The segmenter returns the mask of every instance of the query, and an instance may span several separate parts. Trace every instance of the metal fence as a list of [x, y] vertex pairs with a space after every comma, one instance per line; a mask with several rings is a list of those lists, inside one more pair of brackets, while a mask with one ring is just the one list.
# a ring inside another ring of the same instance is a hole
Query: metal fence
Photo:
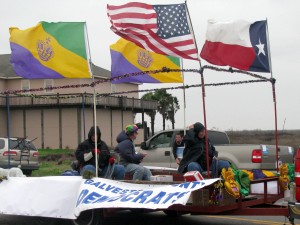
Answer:
[[[9, 96], [9, 107], [27, 107], [50, 106], [60, 106], [58, 105], [66, 106], [83, 104], [88, 105], [93, 105], [94, 100], [92, 94], [63, 94], [59, 95], [42, 95], [36, 96], [38, 95], [32, 96]], [[96, 96], [96, 105], [104, 107], [113, 107], [127, 109], [133, 109], [156, 110], [157, 108], [157, 101], [145, 100], [133, 98], [128, 98], [124, 96], [105, 96], [107, 97], [100, 96]], [[6, 107], [7, 97], [5, 96], [0, 96], [0, 107]]]

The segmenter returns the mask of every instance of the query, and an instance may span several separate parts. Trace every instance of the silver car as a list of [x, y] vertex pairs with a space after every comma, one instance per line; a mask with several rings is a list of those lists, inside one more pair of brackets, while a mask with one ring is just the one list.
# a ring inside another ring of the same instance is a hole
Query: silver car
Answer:
[[[39, 164], [38, 160], [39, 156], [38, 151], [33, 144], [32, 141], [28, 140], [25, 138], [9, 138], [10, 142], [8, 144], [8, 138], [0, 138], [0, 168], [5, 168], [5, 169], [14, 167], [18, 167], [22, 170], [25, 175], [31, 175], [32, 171], [35, 170], [39, 169]], [[10, 149], [9, 151], [8, 149], [8, 145]]]

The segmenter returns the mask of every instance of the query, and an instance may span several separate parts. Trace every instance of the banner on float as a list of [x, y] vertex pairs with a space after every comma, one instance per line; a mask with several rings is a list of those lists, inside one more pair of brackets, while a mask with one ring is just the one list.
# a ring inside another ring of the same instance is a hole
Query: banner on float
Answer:
[[97, 179], [87, 180], [82, 183], [77, 199], [75, 211], [75, 216], [79, 216], [80, 212], [90, 209], [101, 208], [135, 208], [158, 209], [165, 209], [174, 204], [179, 204], [186, 205], [192, 191], [197, 190], [216, 182], [220, 178], [182, 183], [178, 184], [168, 185], [140, 184], [120, 182], [118, 181], [96, 178]]
[[79, 176], [53, 176], [51, 177], [10, 177], [0, 183], [0, 202], [6, 204], [0, 204], [0, 214], [48, 217], [56, 218], [75, 219], [79, 216], [82, 211], [90, 209], [103, 208], [134, 208], [157, 209], [165, 209], [174, 204], [180, 204], [185, 205], [189, 198], [192, 191], [205, 187], [219, 180], [219, 178], [215, 179], [203, 180], [170, 185], [146, 184], [138, 184], [100, 178], [96, 178], [91, 180], [86, 180]]

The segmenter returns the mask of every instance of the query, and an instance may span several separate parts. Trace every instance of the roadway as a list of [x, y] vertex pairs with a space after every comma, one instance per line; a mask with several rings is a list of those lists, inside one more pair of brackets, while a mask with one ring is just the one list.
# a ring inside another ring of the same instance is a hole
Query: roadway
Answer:
[[[130, 211], [124, 211], [113, 214], [114, 216], [105, 218], [105, 223], [102, 225], [114, 225], [118, 224], [127, 225], [171, 225], [235, 225], [254, 225], [277, 225], [290, 224], [289, 221], [282, 216], [235, 216], [213, 215], [200, 215], [196, 216], [186, 215], [174, 218], [166, 216], [163, 212], [155, 212], [147, 213], [135, 214]], [[65, 220], [52, 221], [48, 218], [44, 219], [33, 217], [16, 216], [6, 215], [0, 215], [0, 225], [66, 225], [70, 223]], [[295, 220], [295, 224], [300, 224], [300, 220]]]

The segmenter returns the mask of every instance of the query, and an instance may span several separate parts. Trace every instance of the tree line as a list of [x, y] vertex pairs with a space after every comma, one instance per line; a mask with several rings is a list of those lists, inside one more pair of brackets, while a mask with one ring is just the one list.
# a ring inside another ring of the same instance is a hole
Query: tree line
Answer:
[[146, 114], [150, 117], [151, 121], [151, 132], [153, 136], [154, 134], [154, 127], [155, 117], [157, 113], [157, 112], [162, 115], [163, 121], [163, 130], [165, 130], [165, 124], [166, 120], [167, 120], [171, 121], [172, 125], [172, 129], [174, 129], [175, 125], [175, 113], [180, 109], [179, 102], [177, 98], [178, 97], [173, 96], [165, 90], [160, 90], [160, 89], [153, 92], [147, 93], [141, 97], [144, 100], [154, 100], [158, 102], [158, 109], [151, 112], [146, 112]]

